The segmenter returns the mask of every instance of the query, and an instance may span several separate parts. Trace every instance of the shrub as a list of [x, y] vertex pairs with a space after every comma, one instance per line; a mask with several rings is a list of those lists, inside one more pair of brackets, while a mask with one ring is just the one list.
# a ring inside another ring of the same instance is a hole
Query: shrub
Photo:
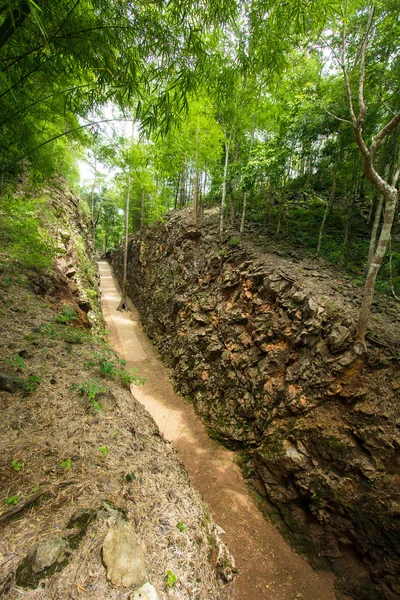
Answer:
[[30, 199], [24, 197], [8, 196], [0, 198], [0, 214], [2, 218], [2, 226], [0, 230], [0, 246], [6, 250], [7, 260], [4, 255], [0, 255], [0, 262], [15, 263], [27, 269], [42, 270], [49, 268], [55, 255], [55, 247], [53, 242], [43, 226], [38, 212], [43, 208], [44, 200]]

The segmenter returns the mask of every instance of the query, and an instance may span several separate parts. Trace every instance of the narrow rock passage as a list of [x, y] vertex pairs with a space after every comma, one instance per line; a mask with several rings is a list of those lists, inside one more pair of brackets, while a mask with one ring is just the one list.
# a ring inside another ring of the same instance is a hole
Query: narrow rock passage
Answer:
[[224, 539], [235, 559], [238, 571], [234, 595], [235, 600], [335, 600], [332, 574], [314, 572], [304, 559], [293, 551], [273, 526], [264, 519], [249, 495], [241, 473], [234, 461], [234, 454], [212, 440], [206, 434], [203, 425], [191, 406], [185, 404], [184, 399], [175, 393], [160, 358], [143, 332], [136, 309], [130, 304], [131, 312], [117, 312], [120, 296], [110, 265], [103, 260], [99, 264], [101, 280], [103, 313], [110, 332], [109, 341], [130, 366], [137, 367], [147, 383], [140, 387], [132, 386], [132, 395], [141, 402], [153, 417], [164, 437], [174, 444], [194, 486], [210, 508], [214, 519], [226, 532]]

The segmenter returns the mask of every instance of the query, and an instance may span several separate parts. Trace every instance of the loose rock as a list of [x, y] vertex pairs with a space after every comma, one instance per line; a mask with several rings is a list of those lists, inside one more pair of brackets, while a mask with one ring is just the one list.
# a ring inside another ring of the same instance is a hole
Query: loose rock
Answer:
[[158, 600], [158, 597], [155, 588], [148, 582], [140, 588], [131, 594], [130, 600]]
[[104, 541], [103, 548], [103, 560], [107, 569], [107, 578], [115, 585], [122, 585], [125, 587], [141, 586], [148, 580], [145, 565], [143, 552], [136, 536], [135, 530], [129, 522], [119, 519], [116, 523], [109, 531]]
[[16, 572], [16, 584], [23, 587], [35, 588], [42, 579], [65, 567], [68, 561], [67, 555], [69, 554], [69, 542], [57, 536], [54, 536], [48, 540], [39, 544], [34, 550], [27, 555], [19, 565]]

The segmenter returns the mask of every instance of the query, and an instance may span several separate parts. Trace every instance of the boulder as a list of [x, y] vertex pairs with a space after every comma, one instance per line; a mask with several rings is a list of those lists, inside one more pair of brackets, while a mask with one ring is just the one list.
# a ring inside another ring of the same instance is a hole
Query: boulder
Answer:
[[103, 560], [107, 570], [107, 578], [115, 585], [121, 585], [125, 587], [143, 586], [148, 580], [144, 560], [144, 555], [133, 527], [129, 522], [119, 519], [114, 526], [111, 527], [103, 543]]
[[19, 563], [16, 573], [16, 584], [22, 587], [35, 588], [42, 579], [49, 576], [65, 567], [68, 562], [67, 556], [69, 553], [70, 547], [68, 542], [58, 536], [54, 536], [49, 539], [41, 543], [35, 548]]

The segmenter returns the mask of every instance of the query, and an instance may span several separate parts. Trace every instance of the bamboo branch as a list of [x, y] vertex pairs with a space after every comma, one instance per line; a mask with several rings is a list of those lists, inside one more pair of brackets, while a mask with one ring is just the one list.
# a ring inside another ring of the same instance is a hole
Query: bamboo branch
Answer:
[[0, 173], [2, 173], [14, 166], [26, 158], [28, 158], [32, 153], [50, 143], [60, 138], [87, 127], [97, 125], [103, 123], [119, 121], [128, 121], [128, 119], [103, 119], [103, 120], [91, 122], [85, 124], [74, 128], [70, 130], [57, 135], [42, 143], [23, 155], [19, 156], [16, 160], [10, 163], [1, 169]]

